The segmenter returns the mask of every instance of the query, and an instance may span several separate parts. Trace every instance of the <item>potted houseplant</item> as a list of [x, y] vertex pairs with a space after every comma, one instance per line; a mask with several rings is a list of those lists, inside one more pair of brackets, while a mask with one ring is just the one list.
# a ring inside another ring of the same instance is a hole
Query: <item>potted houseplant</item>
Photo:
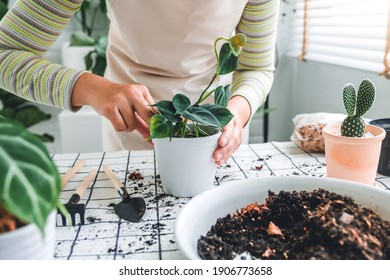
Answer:
[[55, 232], [57, 207], [67, 216], [67, 211], [59, 201], [60, 189], [60, 176], [46, 148], [40, 139], [26, 130], [23, 126], [15, 122], [0, 117], [0, 245], [0, 259], [48, 259], [53, 258], [55, 245]]
[[374, 101], [376, 92], [374, 84], [369, 79], [364, 79], [360, 84], [357, 95], [354, 86], [350, 83], [345, 86], [343, 92], [343, 100], [345, 109], [348, 115], [342, 123], [329, 125], [323, 128], [323, 134], [325, 142], [325, 151], [327, 171], [327, 176], [330, 177], [354, 181], [373, 186], [375, 182], [382, 141], [385, 136], [385, 131], [381, 128], [377, 126], [366, 124], [362, 117], [371, 107]]
[[[163, 187], [167, 193], [182, 197], [192, 197], [212, 187], [216, 170], [216, 165], [212, 157], [212, 153], [216, 149], [221, 130], [234, 117], [226, 107], [229, 99], [230, 91], [230, 85], [219, 85], [215, 82], [219, 76], [231, 73], [237, 68], [239, 55], [247, 40], [245, 34], [237, 34], [230, 38], [217, 38], [214, 43], [214, 50], [217, 60], [215, 73], [209, 84], [200, 95], [198, 100], [193, 104], [185, 94], [177, 93], [172, 100], [162, 100], [153, 105], [160, 112], [151, 118], [149, 123], [150, 137], [154, 144], [157, 162]], [[214, 93], [214, 104], [201, 104]], [[221, 47], [218, 55], [217, 45], [220, 40], [225, 42]]]
[[95, 36], [95, 24], [98, 17], [105, 17], [107, 9], [105, 0], [100, 0], [96, 1], [90, 0], [85, 0], [80, 9], [76, 14], [74, 18], [80, 24], [81, 30], [76, 31], [71, 34], [69, 42], [65, 42], [62, 46], [62, 65], [69, 67], [83, 70], [87, 70], [103, 77], [106, 66], [106, 50], [108, 43], [107, 35]]

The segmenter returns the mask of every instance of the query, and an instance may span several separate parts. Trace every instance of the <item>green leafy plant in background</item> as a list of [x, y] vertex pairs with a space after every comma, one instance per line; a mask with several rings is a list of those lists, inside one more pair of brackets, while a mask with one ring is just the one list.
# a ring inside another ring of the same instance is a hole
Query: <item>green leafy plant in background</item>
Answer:
[[344, 86], [343, 93], [343, 98], [344, 106], [348, 116], [343, 120], [341, 127], [341, 135], [349, 137], [362, 137], [365, 132], [365, 123], [362, 117], [371, 108], [373, 104], [375, 99], [376, 91], [374, 84], [368, 79], [364, 79], [359, 86], [357, 95], [353, 84], [349, 83]]
[[87, 70], [98, 75], [103, 76], [107, 64], [106, 61], [106, 51], [108, 43], [108, 39], [106, 35], [93, 37], [95, 29], [96, 18], [100, 15], [101, 16], [105, 15], [107, 11], [106, 2], [105, 0], [85, 0], [80, 9], [76, 14], [74, 18], [78, 21], [81, 27], [81, 31], [76, 31], [71, 34], [70, 41], [70, 46], [90, 46], [95, 48], [87, 54], [84, 58]]
[[[193, 104], [185, 94], [178, 93], [173, 97], [172, 101], [164, 100], [158, 102], [152, 105], [158, 109], [159, 113], [153, 116], [149, 123], [150, 135], [150, 139], [156, 138], [175, 137], [187, 138], [188, 137], [200, 137], [209, 135], [203, 130], [201, 125], [221, 129], [230, 122], [234, 116], [231, 113], [226, 107], [230, 96], [230, 85], [221, 85], [212, 87], [218, 76], [228, 74], [234, 71], [238, 65], [238, 59], [241, 52], [242, 48], [247, 42], [247, 37], [243, 34], [239, 33], [230, 38], [221, 37], [216, 39], [214, 43], [214, 51], [216, 56], [217, 62], [216, 72], [208, 85], [200, 95], [199, 99]], [[201, 104], [212, 94], [214, 94], [214, 104]], [[217, 54], [217, 43], [222, 40], [225, 42]], [[188, 125], [192, 122], [192, 126]]]
[[43, 143], [39, 138], [27, 131], [24, 127], [17, 123], [0, 117], [0, 221], [0, 225], [6, 224], [4, 220], [10, 218], [16, 218], [16, 224], [20, 225], [32, 223], [36, 225], [43, 232], [48, 217], [51, 212], [58, 208], [67, 216], [67, 211], [59, 201], [59, 197], [61, 189], [61, 182], [59, 174], [56, 167]]
[[[51, 115], [46, 113], [41, 110], [33, 103], [10, 93], [0, 88], [0, 116], [13, 120], [28, 128], [43, 121], [49, 120], [51, 117]], [[8, 0], [0, 0], [0, 20], [8, 11]], [[42, 141], [49, 142], [53, 142], [55, 138], [51, 135], [46, 133], [42, 135], [37, 135]]]

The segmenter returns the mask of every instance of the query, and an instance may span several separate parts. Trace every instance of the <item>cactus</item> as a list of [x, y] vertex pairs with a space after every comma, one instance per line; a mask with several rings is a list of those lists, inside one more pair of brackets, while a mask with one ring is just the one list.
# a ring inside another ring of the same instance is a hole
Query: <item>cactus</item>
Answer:
[[350, 83], [345, 86], [343, 92], [343, 98], [344, 106], [348, 116], [343, 120], [341, 127], [341, 135], [349, 137], [363, 137], [365, 130], [365, 123], [362, 117], [371, 107], [374, 101], [376, 92], [374, 84], [368, 79], [364, 79], [361, 83], [358, 90], [357, 95], [354, 86]]

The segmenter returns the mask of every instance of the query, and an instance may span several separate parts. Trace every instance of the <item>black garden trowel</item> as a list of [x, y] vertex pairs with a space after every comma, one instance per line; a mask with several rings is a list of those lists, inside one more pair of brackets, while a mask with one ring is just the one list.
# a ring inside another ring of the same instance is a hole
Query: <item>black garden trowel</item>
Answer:
[[119, 180], [108, 165], [104, 165], [103, 168], [104, 171], [113, 184], [115, 188], [122, 197], [122, 201], [115, 205], [114, 208], [115, 213], [121, 218], [127, 221], [132, 222], [139, 222], [145, 213], [146, 209], [146, 204], [143, 198], [139, 197], [131, 198], [126, 189]]

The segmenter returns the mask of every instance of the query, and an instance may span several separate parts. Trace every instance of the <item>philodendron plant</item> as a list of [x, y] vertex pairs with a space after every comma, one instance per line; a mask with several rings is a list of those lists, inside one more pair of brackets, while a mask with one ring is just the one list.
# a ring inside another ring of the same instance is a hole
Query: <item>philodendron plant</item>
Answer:
[[40, 139], [15, 122], [0, 117], [0, 226], [0, 232], [10, 231], [17, 228], [20, 225], [34, 223], [43, 232], [49, 214], [58, 207], [65, 215], [67, 212], [63, 205], [59, 201], [59, 196], [61, 188], [61, 182], [59, 174], [46, 148]]
[[365, 123], [362, 117], [371, 107], [374, 102], [375, 98], [376, 90], [374, 85], [369, 79], [364, 79], [361, 83], [358, 90], [357, 95], [355, 90], [354, 85], [350, 83], [345, 86], [343, 92], [343, 100], [345, 109], [348, 115], [342, 123], [341, 128], [341, 135], [349, 137], [362, 137], [365, 132]]
[[[173, 97], [172, 101], [164, 100], [158, 102], [152, 105], [158, 109], [159, 113], [153, 116], [149, 123], [150, 135], [150, 139], [154, 138], [179, 137], [183, 138], [208, 136], [208, 134], [201, 125], [221, 129], [230, 122], [234, 115], [226, 108], [230, 94], [230, 85], [214, 85], [214, 81], [218, 80], [218, 76], [228, 74], [234, 71], [238, 65], [238, 59], [243, 47], [247, 41], [247, 37], [243, 34], [239, 33], [230, 38], [221, 37], [216, 39], [214, 43], [214, 51], [217, 59], [216, 72], [208, 85], [203, 91], [196, 102], [192, 105], [189, 98], [184, 94], [178, 93]], [[201, 104], [214, 92], [214, 104]], [[222, 40], [225, 41], [218, 54], [217, 49], [217, 43]], [[192, 122], [192, 126], [188, 125]]]

